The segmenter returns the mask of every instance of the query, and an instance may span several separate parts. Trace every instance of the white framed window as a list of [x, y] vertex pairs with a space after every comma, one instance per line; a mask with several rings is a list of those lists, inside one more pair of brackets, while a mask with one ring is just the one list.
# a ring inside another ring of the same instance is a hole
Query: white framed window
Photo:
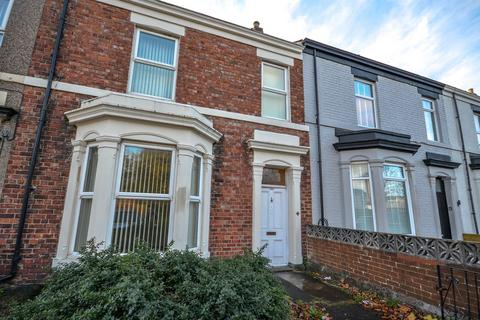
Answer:
[[82, 247], [86, 244], [87, 238], [93, 199], [97, 165], [98, 161], [98, 147], [93, 145], [87, 148], [86, 156], [84, 162], [80, 185], [79, 200], [79, 207], [77, 211], [74, 229], [76, 231], [73, 243], [73, 248], [72, 252], [78, 253]]
[[174, 149], [170, 148], [149, 145], [129, 144], [123, 144], [121, 148], [119, 168], [118, 167], [115, 201], [110, 245], [116, 247], [119, 252], [124, 253], [134, 250], [136, 245], [141, 242], [158, 251], [163, 251], [171, 240], [172, 236], [171, 202], [173, 193]]
[[0, 46], [2, 44], [6, 27], [11, 10], [13, 4], [13, 0], [0, 0]]
[[422, 98], [422, 105], [426, 127], [427, 139], [431, 141], [439, 141], [438, 136], [438, 129], [436, 123], [436, 117], [435, 106], [434, 101], [426, 98]]
[[477, 139], [478, 144], [480, 145], [480, 115], [478, 114], [474, 114], [474, 118], [475, 128]]
[[187, 244], [187, 248], [190, 249], [197, 248], [199, 245], [199, 237], [201, 204], [202, 192], [202, 173], [203, 169], [202, 162], [202, 158], [198, 156], [194, 156], [192, 167], [189, 209], [188, 225]]
[[177, 64], [178, 39], [144, 30], [138, 28], [135, 32], [135, 38], [134, 49], [130, 73], [129, 92], [148, 96], [157, 97], [174, 101]]
[[288, 68], [264, 62], [262, 64], [262, 94], [261, 98], [262, 110], [262, 116], [265, 117], [283, 120], [289, 120], [289, 83], [288, 79], [289, 75]]
[[369, 128], [376, 128], [376, 110], [375, 101], [374, 84], [365, 80], [355, 79], [354, 84], [355, 99], [358, 125], [362, 127]]
[[351, 183], [352, 201], [354, 220], [354, 228], [359, 230], [374, 231], [376, 230], [376, 223], [374, 205], [373, 203], [372, 186], [370, 168], [367, 162], [359, 162], [355, 163], [352, 163], [350, 167]]
[[408, 183], [404, 168], [403, 166], [394, 164], [385, 164], [383, 168], [384, 189], [385, 201], [385, 209], [387, 228], [386, 232], [405, 234], [414, 234], [413, 215], [410, 196]]

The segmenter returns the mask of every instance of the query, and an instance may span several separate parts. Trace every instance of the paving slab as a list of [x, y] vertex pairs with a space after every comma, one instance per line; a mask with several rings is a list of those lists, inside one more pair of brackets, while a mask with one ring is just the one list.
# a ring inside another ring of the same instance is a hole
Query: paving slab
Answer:
[[307, 303], [314, 302], [318, 302], [325, 306], [326, 310], [335, 320], [339, 319], [364, 320], [376, 320], [381, 319], [381, 315], [374, 311], [365, 309], [359, 304], [352, 300], [352, 296], [339, 288], [315, 279], [303, 272], [291, 271], [285, 272], [277, 272], [276, 274], [282, 283], [289, 296], [295, 301], [300, 300]]

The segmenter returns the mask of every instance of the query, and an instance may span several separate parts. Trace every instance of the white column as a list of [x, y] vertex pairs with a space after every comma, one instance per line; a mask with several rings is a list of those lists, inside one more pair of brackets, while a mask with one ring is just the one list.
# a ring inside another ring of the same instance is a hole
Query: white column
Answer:
[[302, 230], [301, 221], [302, 221], [301, 214], [301, 175], [303, 168], [299, 167], [293, 167], [288, 170], [288, 185], [287, 185], [289, 196], [288, 228], [289, 246], [289, 263], [296, 265], [303, 263], [302, 250]]
[[189, 216], [189, 204], [193, 158], [195, 154], [195, 149], [190, 146], [179, 145], [178, 150], [176, 180], [176, 185], [174, 191], [174, 202], [173, 225], [172, 235], [174, 243], [173, 244], [173, 248], [180, 250], [185, 250], [187, 246], [188, 220]]
[[94, 193], [90, 218], [87, 236], [87, 240], [94, 238], [96, 243], [104, 241], [103, 247], [107, 246], [110, 242], [109, 236], [111, 235], [110, 225], [113, 219], [113, 205], [115, 197], [115, 187], [116, 165], [118, 150], [121, 138], [108, 136], [101, 136], [96, 139], [98, 146], [98, 160], [95, 180]]
[[[343, 193], [341, 196], [343, 200], [343, 208], [341, 208], [343, 213], [342, 217], [343, 223], [341, 224], [347, 228], [353, 229], [354, 227], [353, 217], [352, 198], [351, 184], [350, 167], [350, 162], [344, 162], [340, 164], [340, 168], [342, 183], [342, 189]], [[335, 223], [332, 223], [331, 226], [335, 226]]]
[[377, 232], [388, 232], [387, 227], [386, 207], [384, 187], [383, 174], [383, 168], [384, 164], [382, 160], [370, 161], [370, 165], [372, 184], [372, 192], [374, 204]]
[[82, 141], [77, 140], [72, 141], [73, 149], [68, 181], [61, 224], [59, 239], [56, 257], [54, 263], [55, 265], [58, 260], [65, 259], [70, 253], [70, 244], [74, 232], [73, 227], [75, 224], [76, 212], [76, 208], [78, 200], [78, 192], [81, 170], [85, 155], [86, 147], [86, 143]]
[[[434, 211], [433, 213], [433, 217], [435, 225], [435, 237], [440, 238], [442, 238], [441, 225], [439, 217], [439, 213], [438, 208], [436, 192], [436, 177], [431, 174], [430, 169], [428, 179], [429, 179], [430, 191], [432, 207]], [[414, 189], [412, 189], [411, 188], [412, 198], [414, 193]], [[416, 228], [416, 234], [420, 233], [419, 232], [418, 228]], [[420, 224], [415, 224], [416, 226]]]
[[211, 186], [212, 182], [211, 179], [212, 175], [213, 157], [212, 155], [205, 154], [203, 157], [203, 179], [202, 212], [201, 218], [200, 239], [200, 250], [203, 256], [206, 258], [210, 257], [209, 246], [210, 215]]
[[252, 208], [253, 209], [252, 216], [252, 250], [257, 251], [261, 246], [261, 229], [262, 199], [262, 184], [263, 168], [263, 164], [257, 164], [253, 163], [252, 166], [253, 179]]

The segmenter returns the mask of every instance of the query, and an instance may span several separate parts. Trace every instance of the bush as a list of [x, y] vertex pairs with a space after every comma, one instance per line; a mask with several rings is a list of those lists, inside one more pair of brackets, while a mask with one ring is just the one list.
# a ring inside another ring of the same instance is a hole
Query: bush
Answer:
[[40, 294], [33, 300], [13, 308], [9, 319], [210, 319], [289, 319], [288, 300], [284, 291], [275, 277], [266, 267], [267, 260], [258, 253], [247, 252], [241, 256], [224, 260], [216, 259], [204, 260], [194, 253], [186, 251], [167, 250], [162, 256], [144, 246], [127, 255], [118, 255], [111, 249], [100, 251], [90, 242], [78, 262], [72, 263], [55, 270]]

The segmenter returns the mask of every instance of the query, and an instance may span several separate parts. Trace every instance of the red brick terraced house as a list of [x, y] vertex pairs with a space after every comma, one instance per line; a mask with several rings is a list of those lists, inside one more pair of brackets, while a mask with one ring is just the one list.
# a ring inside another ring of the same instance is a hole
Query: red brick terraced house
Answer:
[[[264, 253], [274, 266], [302, 264], [305, 244], [305, 226], [311, 222], [311, 203], [308, 149], [309, 133], [304, 121], [304, 100], [301, 45], [266, 35], [258, 28], [249, 29], [166, 3], [152, 0], [45, 0], [27, 72], [21, 75], [0, 70], [1, 84], [22, 85], [22, 98], [16, 121], [16, 131], [7, 154], [1, 155], [8, 158], [0, 203], [0, 277], [12, 279], [17, 283], [34, 283], [43, 281], [52, 265], [77, 259], [80, 248], [91, 238], [108, 246], [113, 245], [121, 252], [132, 251], [140, 239], [161, 252], [172, 240], [174, 248], [195, 250], [204, 256], [226, 257], [240, 253], [246, 248], [256, 249], [268, 244]], [[30, 188], [28, 178], [38, 128], [42, 122], [43, 109], [45, 118]], [[4, 45], [8, 42], [9, 30], [7, 25]], [[13, 94], [5, 85], [6, 96]], [[63, 37], [58, 37], [63, 22]], [[49, 72], [55, 59], [54, 72]]]

